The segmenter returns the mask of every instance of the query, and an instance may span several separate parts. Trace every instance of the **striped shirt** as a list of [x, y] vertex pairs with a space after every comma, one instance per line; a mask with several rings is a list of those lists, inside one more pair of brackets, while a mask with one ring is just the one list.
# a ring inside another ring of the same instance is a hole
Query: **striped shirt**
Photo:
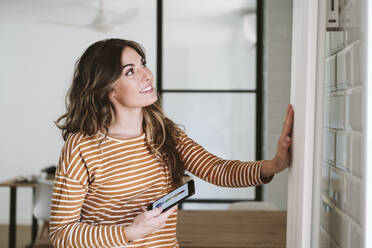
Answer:
[[[136, 216], [141, 213], [141, 206], [146, 206], [170, 191], [170, 173], [167, 167], [155, 156], [150, 151], [146, 142], [146, 134], [128, 139], [121, 139], [99, 134], [91, 136], [86, 136], [80, 133], [71, 134], [63, 146], [55, 178], [51, 208], [50, 227], [50, 233], [54, 247], [178, 247], [176, 236], [177, 210], [168, 218], [164, 227], [143, 238], [129, 242], [125, 236], [124, 227], [131, 224]], [[260, 172], [263, 161], [243, 162], [236, 160], [224, 160], [210, 153], [187, 136], [183, 131], [179, 131], [179, 142], [176, 147], [187, 171], [204, 180], [213, 184], [226, 187], [244, 187], [258, 185], [270, 182], [272, 177], [261, 179]]]

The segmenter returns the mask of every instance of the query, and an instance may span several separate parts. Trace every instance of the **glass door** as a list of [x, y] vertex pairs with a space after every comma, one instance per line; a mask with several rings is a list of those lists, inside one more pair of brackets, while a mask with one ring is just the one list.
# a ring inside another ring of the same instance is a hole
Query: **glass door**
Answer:
[[[257, 45], [256, 24], [256, 0], [234, 0], [230, 1], [220, 0], [164, 0], [162, 9], [163, 13], [162, 58], [162, 81], [158, 88], [162, 95], [164, 109], [168, 116], [178, 124], [182, 124], [188, 136], [205, 148], [211, 153], [224, 159], [231, 159], [245, 161], [256, 160], [256, 121], [257, 117], [256, 56]], [[222, 188], [206, 182], [192, 175], [198, 189], [194, 197], [182, 205], [186, 209], [201, 209], [206, 208], [225, 209], [228, 203], [238, 200], [256, 200], [255, 188]]]

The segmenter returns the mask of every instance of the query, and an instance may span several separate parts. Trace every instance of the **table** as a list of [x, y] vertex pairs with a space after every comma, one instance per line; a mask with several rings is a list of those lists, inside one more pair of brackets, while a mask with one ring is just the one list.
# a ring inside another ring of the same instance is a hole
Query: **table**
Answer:
[[244, 248], [286, 248], [286, 211], [252, 211], [248, 210], [208, 211], [193, 211], [179, 210], [177, 229], [177, 237], [181, 248]]
[[[16, 208], [17, 188], [20, 187], [32, 187], [33, 191], [33, 197], [35, 194], [35, 188], [37, 184], [36, 182], [18, 182], [14, 179], [12, 179], [0, 183], [0, 187], [9, 187], [10, 189], [10, 209], [9, 230], [9, 241], [8, 239], [9, 248], [15, 248], [16, 246]], [[32, 223], [31, 236], [32, 244], [34, 243], [36, 238], [38, 225], [37, 222], [36, 218], [32, 215]]]

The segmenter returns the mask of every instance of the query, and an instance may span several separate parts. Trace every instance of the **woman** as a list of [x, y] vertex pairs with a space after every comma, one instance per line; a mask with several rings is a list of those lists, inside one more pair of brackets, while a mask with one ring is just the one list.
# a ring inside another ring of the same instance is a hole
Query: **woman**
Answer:
[[211, 154], [192, 140], [173, 122], [164, 115], [154, 87], [153, 74], [146, 66], [145, 53], [140, 45], [132, 41], [116, 39], [110, 39], [97, 42], [90, 46], [76, 63], [72, 85], [68, 93], [67, 110], [56, 122], [66, 141], [62, 151], [56, 174], [51, 210], [50, 232], [54, 246], [59, 247], [178, 247], [176, 236], [177, 207], [162, 213], [160, 208], [147, 211], [146, 206], [181, 184], [186, 170], [211, 183], [227, 187], [244, 187], [268, 183], [275, 173], [285, 169], [289, 164], [290, 133], [293, 121], [293, 108], [288, 106], [285, 122], [275, 158], [269, 161], [242, 162], [235, 160], [223, 160]]

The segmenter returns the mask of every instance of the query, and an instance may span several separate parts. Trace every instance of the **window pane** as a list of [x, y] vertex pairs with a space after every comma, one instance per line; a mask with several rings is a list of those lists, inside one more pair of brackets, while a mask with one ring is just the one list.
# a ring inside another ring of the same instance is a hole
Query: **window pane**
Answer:
[[201, 0], [165, 0], [164, 5], [164, 54], [163, 89], [255, 89], [256, 81], [256, 0], [243, 1], [239, 0]]
[[[211, 153], [224, 159], [229, 159], [245, 161], [250, 161], [255, 159], [255, 135], [256, 105], [255, 101], [256, 97], [254, 93], [200, 93], [196, 94], [180, 93], [163, 93], [163, 103], [164, 109], [170, 119], [185, 126], [187, 135]], [[196, 192], [193, 198], [240, 199], [254, 199], [254, 188], [224, 188], [213, 185], [193, 176], [196, 184]]]

